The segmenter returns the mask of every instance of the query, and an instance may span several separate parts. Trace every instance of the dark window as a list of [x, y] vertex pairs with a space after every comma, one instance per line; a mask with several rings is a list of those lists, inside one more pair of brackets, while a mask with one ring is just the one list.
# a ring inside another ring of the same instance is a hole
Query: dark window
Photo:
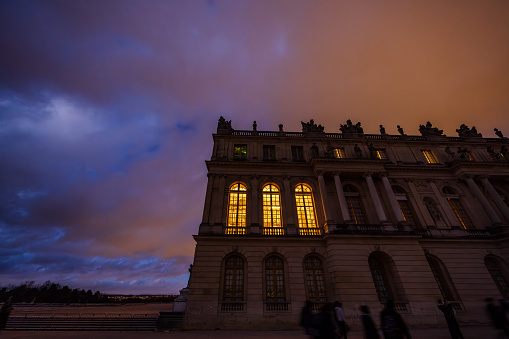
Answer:
[[327, 301], [327, 298], [325, 288], [323, 269], [321, 261], [317, 258], [312, 256], [304, 259], [305, 274], [307, 293], [308, 300], [315, 302]]
[[228, 258], [225, 263], [224, 293], [223, 301], [242, 301], [244, 298], [244, 260], [240, 256], [236, 255]]
[[275, 150], [275, 146], [263, 146], [263, 159], [266, 160], [276, 160]]
[[350, 185], [345, 185], [343, 189], [344, 191], [345, 197], [348, 207], [349, 214], [352, 221], [353, 221], [357, 224], [365, 224], [365, 220], [361, 198], [358, 191], [354, 186]]
[[427, 259], [432, 272], [440, 291], [443, 298], [453, 302], [455, 299], [454, 295], [453, 295], [451, 287], [449, 285], [448, 280], [446, 277], [447, 273], [438, 260], [437, 260], [428, 256], [427, 255]]
[[390, 288], [388, 285], [389, 282], [387, 276], [386, 268], [381, 258], [377, 255], [372, 254], [369, 258], [369, 264], [372, 275], [373, 280], [376, 290], [378, 297], [381, 302], [385, 302], [389, 299], [393, 299], [390, 292]]
[[292, 161], [304, 161], [303, 148], [302, 146], [293, 146], [291, 147], [292, 153]]
[[504, 268], [500, 261], [495, 258], [489, 257], [485, 257], [485, 264], [493, 280], [494, 281], [503, 297], [508, 298], [509, 296], [509, 286], [504, 273]]
[[234, 145], [234, 160], [243, 160], [247, 159], [247, 145]]
[[285, 291], [284, 276], [284, 264], [282, 259], [276, 256], [272, 256], [266, 259], [265, 266], [266, 292], [266, 301], [278, 302], [286, 301]]

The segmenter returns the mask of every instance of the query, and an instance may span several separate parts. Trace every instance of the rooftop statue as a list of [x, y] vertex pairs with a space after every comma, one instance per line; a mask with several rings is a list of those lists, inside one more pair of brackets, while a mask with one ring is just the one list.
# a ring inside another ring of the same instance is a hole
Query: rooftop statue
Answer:
[[404, 131], [402, 127], [399, 126], [401, 125], [397, 125], [397, 129], [399, 133], [403, 136], [405, 136], [405, 135]]
[[439, 136], [443, 135], [443, 130], [439, 130], [438, 128], [434, 127], [432, 127], [432, 125], [428, 120], [426, 124], [427, 125], [420, 125], [419, 127], [419, 131], [421, 134], [421, 135], [426, 137], [429, 136]]
[[257, 131], [257, 124], [255, 120], [253, 123], [253, 131]]
[[503, 133], [499, 130], [496, 128], [494, 128], [495, 133], [498, 137], [503, 138], [504, 138]]
[[354, 126], [350, 119], [348, 119], [346, 124], [340, 124], [340, 131], [345, 134], [364, 134], [363, 129], [360, 122], [357, 122]]
[[320, 125], [315, 124], [313, 119], [311, 119], [309, 123], [306, 123], [301, 121], [302, 127], [304, 133], [309, 133], [309, 132], [313, 133], [314, 132], [323, 133], [324, 131], [324, 127]]
[[220, 116], [219, 121], [218, 119], [218, 124], [217, 129], [232, 129], [231, 126], [231, 120], [229, 121], [227, 121], [223, 118], [225, 117]]
[[385, 135], [386, 133], [386, 131], [383, 125], [380, 125], [380, 131], [381, 135]]
[[463, 137], [467, 138], [472, 137], [482, 137], [482, 134], [477, 132], [477, 131], [474, 125], [471, 129], [469, 127], [462, 123], [459, 129], [456, 129], [457, 134], [458, 132], [459, 137]]

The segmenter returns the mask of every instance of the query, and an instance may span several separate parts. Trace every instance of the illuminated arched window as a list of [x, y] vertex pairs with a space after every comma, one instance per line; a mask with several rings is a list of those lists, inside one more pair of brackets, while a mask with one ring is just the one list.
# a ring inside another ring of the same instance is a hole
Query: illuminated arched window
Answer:
[[351, 220], [358, 224], [366, 224], [362, 204], [359, 192], [353, 185], [345, 185], [343, 188], [344, 193], [348, 208], [349, 213]]
[[446, 197], [450, 205], [461, 224], [464, 229], [476, 229], [471, 219], [461, 203], [458, 193], [450, 187], [445, 187], [441, 190]]
[[484, 261], [485, 265], [503, 297], [508, 299], [509, 295], [509, 285], [508, 281], [507, 270], [504, 266], [503, 262], [499, 259], [494, 256], [486, 256]]
[[299, 225], [299, 233], [302, 235], [319, 235], [320, 233], [317, 224], [313, 198], [311, 189], [308, 185], [304, 184], [298, 184], [295, 189], [295, 194], [297, 210]]
[[244, 300], [244, 262], [243, 258], [238, 255], [232, 255], [226, 259], [225, 263], [224, 280], [223, 301], [240, 301]]
[[316, 256], [308, 256], [304, 261], [305, 276], [306, 282], [307, 296], [307, 300], [315, 302], [322, 302], [327, 300], [322, 263]]
[[280, 257], [273, 255], [266, 259], [265, 263], [266, 301], [271, 302], [279, 302], [286, 301], [286, 297], [284, 275], [284, 262]]
[[266, 235], [283, 235], [284, 231], [282, 227], [281, 210], [281, 202], [279, 189], [276, 185], [272, 184], [267, 184], [262, 188], [263, 194], [263, 211], [264, 233]]
[[235, 183], [230, 186], [229, 194], [228, 211], [228, 224], [224, 234], [246, 234], [246, 213], [247, 207], [246, 203], [247, 199], [247, 187], [242, 183]]
[[406, 222], [410, 225], [415, 226], [416, 224], [412, 208], [411, 207], [410, 203], [408, 200], [406, 192], [399, 186], [392, 186], [393, 190], [403, 216]]

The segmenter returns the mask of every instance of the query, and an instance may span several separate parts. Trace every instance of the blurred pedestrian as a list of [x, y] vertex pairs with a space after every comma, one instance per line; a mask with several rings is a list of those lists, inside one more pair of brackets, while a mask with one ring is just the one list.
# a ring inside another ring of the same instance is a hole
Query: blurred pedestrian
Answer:
[[411, 337], [407, 327], [399, 313], [395, 310], [394, 306], [394, 302], [391, 300], [387, 300], [385, 309], [381, 313], [381, 326], [383, 334], [385, 339], [401, 339], [405, 338], [407, 339], [411, 339]]
[[335, 318], [337, 322], [339, 330], [339, 334], [340, 334], [342, 338], [347, 339], [347, 333], [348, 331], [346, 322], [343, 308], [341, 303], [337, 301], [334, 304], [334, 308]]
[[447, 323], [450, 334], [452, 339], [462, 339], [464, 338], [455, 317], [455, 310], [451, 304], [445, 299], [443, 301], [439, 299], [438, 302], [438, 308], [444, 313], [445, 319]]
[[320, 321], [320, 339], [336, 339], [339, 333], [339, 329], [336, 323], [334, 313], [334, 307], [332, 303], [326, 303], [322, 308], [321, 312], [319, 313]]
[[308, 300], [303, 308], [302, 307], [301, 314], [300, 325], [304, 327], [307, 334], [316, 339], [320, 338], [319, 322], [318, 315], [312, 313], [312, 302]]
[[380, 339], [378, 333], [378, 331], [375, 324], [370, 315], [370, 312], [368, 307], [364, 305], [362, 305], [361, 307], [360, 305], [361, 317], [362, 321], [365, 335], [365, 339]]
[[485, 298], [486, 306], [486, 310], [495, 328], [504, 332], [509, 339], [509, 324], [505, 312], [502, 308], [498, 306], [493, 303], [493, 298]]

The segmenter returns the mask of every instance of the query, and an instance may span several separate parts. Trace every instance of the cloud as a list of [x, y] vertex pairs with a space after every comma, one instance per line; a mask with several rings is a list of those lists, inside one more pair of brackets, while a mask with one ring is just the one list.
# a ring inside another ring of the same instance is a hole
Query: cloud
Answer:
[[205, 160], [211, 156], [213, 133], [220, 115], [231, 121], [234, 129], [250, 129], [255, 119], [259, 130], [276, 130], [281, 122], [287, 131], [300, 131], [300, 121], [314, 120], [329, 132], [339, 132], [339, 125], [350, 119], [361, 122], [366, 133], [378, 133], [378, 125], [383, 123], [388, 133], [397, 134], [396, 125], [401, 125], [407, 134], [418, 134], [418, 126], [428, 120], [452, 137], [460, 124], [475, 125], [486, 137], [493, 137], [494, 126], [509, 135], [508, 109], [509, 105], [509, 36], [508, 3], [465, 1], [461, 7], [441, 2], [412, 3], [364, 1], [350, 2], [328, 1], [150, 1], [71, 2], [67, 1], [4, 1], [0, 2], [0, 96], [0, 223], [8, 249], [0, 252], [5, 281], [55, 278], [97, 286], [112, 290], [144, 292], [167, 285], [174, 291], [180, 289], [193, 253], [195, 235], [201, 220], [206, 182]]

